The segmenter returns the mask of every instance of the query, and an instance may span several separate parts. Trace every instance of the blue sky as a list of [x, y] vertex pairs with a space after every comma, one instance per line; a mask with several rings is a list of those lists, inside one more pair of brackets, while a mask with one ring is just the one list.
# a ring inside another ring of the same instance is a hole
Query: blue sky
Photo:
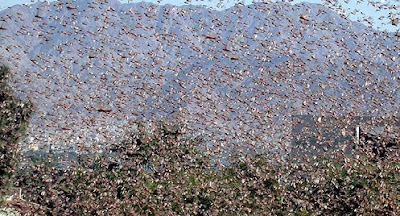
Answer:
[[[389, 24], [385, 24], [391, 22], [387, 19], [379, 20], [380, 16], [387, 17], [390, 12], [395, 13], [400, 13], [400, 1], [396, 0], [338, 0], [338, 1], [346, 11], [346, 12], [352, 20], [356, 20], [363, 16], [362, 13], [370, 16], [375, 24], [373, 26], [382, 30], [395, 31], [400, 31], [400, 23], [396, 26]], [[219, 6], [223, 8], [232, 6], [240, 0], [225, 0], [221, 1], [217, 0], [189, 0], [193, 4], [202, 4], [213, 7], [217, 8]], [[11, 6], [18, 4], [29, 4], [40, 1], [38, 0], [0, 0], [0, 9], [4, 9]], [[386, 10], [382, 10], [378, 12], [368, 2], [386, 3], [398, 5], [398, 9]], [[170, 4], [181, 5], [185, 4], [188, 0], [161, 0], [161, 4]], [[120, 0], [121, 2], [126, 3], [130, 2], [135, 3], [143, 1], [144, 0]], [[321, 3], [321, 0], [309, 0], [306, 2]], [[349, 13], [354, 10], [359, 10], [358, 14], [352, 15]], [[246, 4], [251, 4], [253, 0], [242, 0]], [[294, 0], [293, 3], [303, 2], [305, 0]], [[157, 0], [145, 0], [149, 2], [157, 3]], [[222, 6], [217, 4], [223, 2]], [[398, 14], [394, 17], [400, 17]]]

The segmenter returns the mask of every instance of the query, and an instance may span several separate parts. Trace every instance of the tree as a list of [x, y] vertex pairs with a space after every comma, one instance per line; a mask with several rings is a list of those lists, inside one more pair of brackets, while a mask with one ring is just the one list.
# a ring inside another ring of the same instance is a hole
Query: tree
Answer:
[[0, 188], [5, 189], [12, 185], [11, 181], [20, 161], [20, 148], [18, 142], [25, 132], [28, 122], [28, 120], [32, 112], [32, 104], [29, 102], [23, 102], [14, 96], [10, 87], [6, 82], [10, 71], [8, 67], [2, 64], [0, 67]]

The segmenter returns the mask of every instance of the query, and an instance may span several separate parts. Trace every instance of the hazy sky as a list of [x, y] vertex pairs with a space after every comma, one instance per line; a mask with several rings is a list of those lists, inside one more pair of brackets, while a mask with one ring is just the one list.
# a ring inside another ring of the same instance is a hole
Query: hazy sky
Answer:
[[[339, 0], [349, 16], [353, 20], [357, 20], [362, 15], [352, 15], [348, 13], [355, 9], [359, 10], [360, 12], [372, 17], [375, 24], [374, 27], [379, 28], [385, 29], [389, 31], [400, 31], [400, 23], [396, 26], [389, 24], [389, 20], [385, 19], [384, 18], [381, 22], [378, 18], [381, 16], [387, 17], [390, 11], [386, 10], [382, 10], [378, 12], [368, 2], [386, 3], [395, 4], [398, 6], [397, 11], [393, 10], [391, 12], [400, 13], [400, 1], [396, 0]], [[4, 9], [11, 6], [18, 4], [29, 4], [40, 1], [38, 0], [0, 0], [0, 9]], [[194, 1], [189, 1], [193, 4], [202, 4], [213, 7], [222, 6], [217, 4], [222, 1], [216, 0], [196, 0]], [[188, 0], [162, 0], [161, 3], [163, 4], [167, 4], [183, 5]], [[234, 5], [239, 0], [223, 0], [223, 7], [229, 7]], [[130, 2], [135, 3], [143, 1], [143, 0], [120, 0], [121, 2], [126, 3]], [[319, 0], [306, 0], [307, 2], [320, 3], [322, 2]], [[253, 0], [242, 0], [246, 4], [251, 4]], [[149, 2], [157, 3], [157, 0], [144, 0]], [[303, 2], [304, 0], [295, 0], [293, 3]], [[395, 15], [395, 17], [399, 17], [399, 15]]]

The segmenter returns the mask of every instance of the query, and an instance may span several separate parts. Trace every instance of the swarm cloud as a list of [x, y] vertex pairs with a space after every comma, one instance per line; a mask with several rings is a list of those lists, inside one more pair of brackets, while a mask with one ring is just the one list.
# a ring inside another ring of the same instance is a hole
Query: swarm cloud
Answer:
[[400, 105], [399, 95], [400, 67], [399, 54], [400, 46], [399, 35], [374, 30], [359, 23], [348, 20], [319, 4], [304, 3], [293, 5], [282, 3], [258, 3], [247, 6], [238, 6], [219, 11], [199, 6], [162, 6], [148, 3], [123, 4], [115, 0], [77, 0], [35, 4], [30, 7], [16, 6], [0, 12], [0, 58], [14, 71], [9, 83], [20, 97], [31, 100], [36, 107], [24, 145], [38, 144], [42, 149], [52, 145], [57, 148], [76, 148], [87, 146], [94, 149], [108, 143], [117, 142], [136, 119], [146, 123], [167, 120], [185, 124], [188, 134], [206, 136], [209, 144], [217, 149], [228, 149], [233, 146], [269, 150], [283, 147], [290, 142], [291, 116], [296, 114], [341, 115], [396, 115]]

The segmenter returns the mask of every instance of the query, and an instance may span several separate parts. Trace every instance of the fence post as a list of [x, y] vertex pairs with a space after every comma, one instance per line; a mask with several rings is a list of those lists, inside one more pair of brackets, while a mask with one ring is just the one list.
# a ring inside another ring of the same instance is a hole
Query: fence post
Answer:
[[355, 131], [355, 141], [356, 145], [359, 145], [360, 143], [360, 127], [358, 126], [356, 126]]

